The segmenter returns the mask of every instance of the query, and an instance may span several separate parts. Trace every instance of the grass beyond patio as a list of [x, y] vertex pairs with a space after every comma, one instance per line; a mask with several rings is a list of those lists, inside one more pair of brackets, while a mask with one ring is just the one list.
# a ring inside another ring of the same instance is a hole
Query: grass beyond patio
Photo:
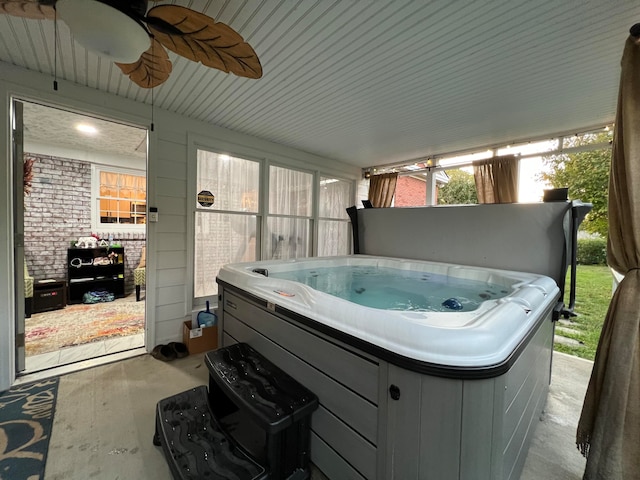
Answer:
[[[604, 265], [577, 265], [576, 299], [575, 312], [577, 316], [558, 323], [556, 333], [581, 343], [575, 346], [555, 343], [554, 350], [591, 360], [594, 359], [604, 319], [611, 299], [613, 278], [609, 268]], [[565, 302], [569, 302], [569, 275], [567, 281], [567, 292], [565, 296]]]

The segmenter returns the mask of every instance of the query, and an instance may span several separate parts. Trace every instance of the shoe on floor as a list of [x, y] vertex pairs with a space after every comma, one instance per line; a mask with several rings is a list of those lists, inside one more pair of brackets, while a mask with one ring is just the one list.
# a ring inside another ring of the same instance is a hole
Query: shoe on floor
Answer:
[[162, 345], [158, 345], [152, 350], [151, 355], [155, 358], [162, 361], [170, 361], [176, 359], [177, 357], [176, 351], [168, 345], [164, 345], [160, 344]]
[[176, 358], [183, 358], [189, 355], [189, 352], [186, 345], [184, 343], [178, 342], [171, 342], [167, 345], [175, 352]]

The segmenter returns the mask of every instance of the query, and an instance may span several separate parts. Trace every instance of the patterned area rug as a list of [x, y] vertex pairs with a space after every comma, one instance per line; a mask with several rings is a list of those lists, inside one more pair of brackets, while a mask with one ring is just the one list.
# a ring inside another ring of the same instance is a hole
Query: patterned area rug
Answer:
[[135, 294], [131, 296], [111, 302], [92, 304], [79, 304], [69, 305], [62, 309], [35, 314], [25, 320], [26, 350], [26, 355], [30, 356], [59, 350], [66, 347], [75, 346], [116, 337], [135, 335], [144, 331], [145, 301], [135, 302]]
[[7, 480], [36, 480], [43, 479], [56, 401], [59, 379], [55, 378], [15, 387], [4, 393], [0, 394], [0, 479]]

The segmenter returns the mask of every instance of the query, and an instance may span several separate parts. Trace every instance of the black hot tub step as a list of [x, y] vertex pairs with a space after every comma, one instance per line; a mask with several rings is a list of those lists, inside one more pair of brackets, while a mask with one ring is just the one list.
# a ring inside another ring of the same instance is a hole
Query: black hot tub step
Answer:
[[293, 425], [306, 418], [319, 407], [317, 396], [264, 357], [246, 343], [237, 343], [232, 345], [209, 352], [205, 355], [205, 362], [210, 373], [210, 377], [233, 402], [237, 406], [250, 415], [256, 423], [268, 433], [273, 434]]
[[161, 400], [157, 405], [156, 418], [156, 433], [154, 437], [154, 444], [161, 445], [175, 480], [262, 480], [268, 478], [264, 468], [242, 451], [220, 425], [209, 407], [207, 387], [203, 385]]

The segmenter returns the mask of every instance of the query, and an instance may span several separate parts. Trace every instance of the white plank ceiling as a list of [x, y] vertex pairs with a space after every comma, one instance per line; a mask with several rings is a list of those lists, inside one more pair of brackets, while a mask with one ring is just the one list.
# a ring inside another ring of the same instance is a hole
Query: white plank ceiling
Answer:
[[[154, 90], [154, 106], [210, 123], [362, 167], [400, 162], [450, 152], [583, 129], [611, 122], [615, 114], [621, 53], [630, 27], [640, 21], [640, 2], [617, 0], [482, 0], [454, 1], [368, 0], [260, 0], [188, 0], [172, 2], [209, 15], [239, 31], [260, 56], [265, 76], [255, 81], [216, 71], [169, 53], [174, 69], [168, 81]], [[151, 92], [133, 85], [117, 67], [74, 42], [66, 25], [58, 22], [58, 78], [150, 104]], [[52, 21], [28, 20], [0, 14], [0, 61], [52, 75], [54, 70], [54, 25]]]

